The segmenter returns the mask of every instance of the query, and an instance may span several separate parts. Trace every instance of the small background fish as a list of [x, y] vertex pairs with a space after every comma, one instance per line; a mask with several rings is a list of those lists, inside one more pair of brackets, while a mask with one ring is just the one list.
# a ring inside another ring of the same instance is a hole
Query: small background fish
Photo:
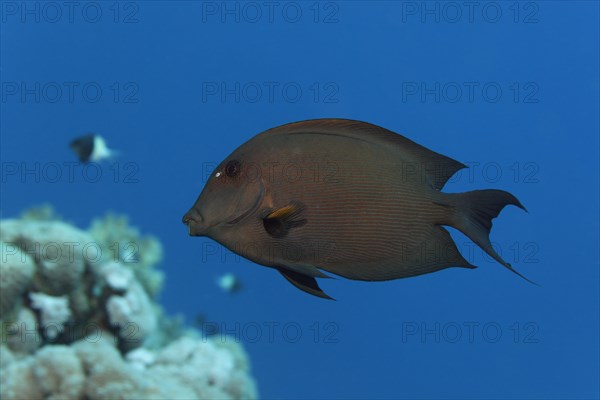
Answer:
[[91, 162], [98, 162], [106, 159], [110, 159], [118, 155], [118, 152], [107, 147], [105, 139], [99, 135], [90, 133], [77, 138], [71, 141], [70, 146], [71, 150], [76, 154], [80, 161], [84, 163]]

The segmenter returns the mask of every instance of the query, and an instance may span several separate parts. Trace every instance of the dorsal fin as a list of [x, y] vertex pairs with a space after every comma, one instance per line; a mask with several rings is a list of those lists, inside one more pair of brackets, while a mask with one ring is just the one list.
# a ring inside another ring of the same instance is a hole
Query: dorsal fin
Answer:
[[466, 167], [464, 164], [428, 149], [399, 134], [373, 124], [354, 120], [340, 119], [314, 119], [287, 124], [265, 131], [263, 135], [290, 134], [297, 134], [308, 133], [340, 136], [375, 143], [388, 143], [398, 147], [417, 165], [424, 168], [425, 173], [431, 184], [436, 190], [440, 190], [451, 176], [459, 170]]

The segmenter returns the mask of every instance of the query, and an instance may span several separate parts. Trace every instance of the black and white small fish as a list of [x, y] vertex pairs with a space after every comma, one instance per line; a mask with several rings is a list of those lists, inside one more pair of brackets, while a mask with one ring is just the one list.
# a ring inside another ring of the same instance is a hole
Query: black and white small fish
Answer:
[[78, 156], [79, 160], [84, 163], [91, 162], [98, 162], [103, 160], [112, 158], [118, 154], [118, 152], [108, 148], [104, 139], [102, 136], [90, 133], [75, 139], [70, 143], [70, 147], [74, 153]]

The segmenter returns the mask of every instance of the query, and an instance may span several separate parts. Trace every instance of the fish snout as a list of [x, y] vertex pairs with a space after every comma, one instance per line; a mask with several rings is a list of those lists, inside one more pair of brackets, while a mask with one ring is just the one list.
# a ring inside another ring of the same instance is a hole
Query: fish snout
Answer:
[[201, 236], [206, 233], [206, 228], [203, 223], [203, 219], [201, 214], [194, 209], [190, 209], [183, 217], [182, 220], [183, 224], [188, 225], [188, 232], [190, 236]]

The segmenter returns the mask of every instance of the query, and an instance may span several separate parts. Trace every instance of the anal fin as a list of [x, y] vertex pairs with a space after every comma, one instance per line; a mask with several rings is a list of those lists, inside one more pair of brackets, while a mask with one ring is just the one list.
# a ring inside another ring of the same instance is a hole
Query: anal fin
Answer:
[[276, 268], [283, 276], [287, 280], [293, 285], [299, 289], [305, 292], [318, 297], [327, 299], [334, 300], [333, 298], [324, 293], [318, 285], [316, 279], [312, 277], [287, 269], [281, 268]]

